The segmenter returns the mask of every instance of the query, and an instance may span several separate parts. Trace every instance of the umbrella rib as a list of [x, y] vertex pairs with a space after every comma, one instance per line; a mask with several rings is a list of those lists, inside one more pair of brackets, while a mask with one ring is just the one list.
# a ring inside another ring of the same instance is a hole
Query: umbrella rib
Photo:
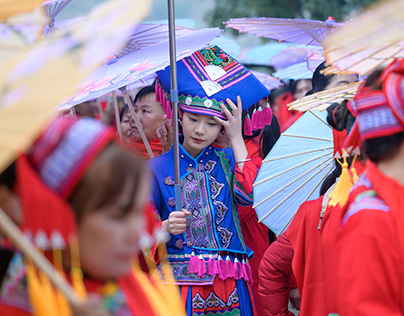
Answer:
[[325, 122], [317, 115], [313, 112], [311, 111], [308, 112], [311, 113], [313, 115], [324, 124], [329, 128], [332, 129], [329, 125]]
[[280, 136], [291, 137], [301, 138], [308, 139], [318, 140], [322, 141], [333, 142], [333, 140], [332, 140], [321, 138], [309, 136], [297, 135], [292, 135], [284, 134], [284, 133]]
[[[316, 186], [305, 199], [302, 203], [302, 204], [307, 201], [314, 192], [318, 187], [330, 173], [333, 169], [334, 168], [330, 168], [330, 170], [326, 174]], [[280, 231], [277, 235], [278, 238], [286, 228], [291, 222], [296, 214], [298, 210], [294, 213], [294, 214], [286, 224]]]
[[[329, 165], [332, 163], [333, 159], [333, 158], [328, 160], [330, 161], [323, 167], [308, 179], [304, 182], [297, 188], [287, 196], [280, 202], [270, 211], [264, 216], [258, 221], [261, 222], [268, 216], [277, 208], [282, 204], [291, 196], [299, 190], [312, 179]], [[255, 209], [255, 206], [254, 207]]]
[[[324, 157], [330, 154], [333, 151], [329, 151], [324, 154], [303, 162], [290, 168], [279, 173], [269, 177], [265, 179], [255, 183], [252, 185], [255, 186], [261, 184], [271, 179], [281, 175], [292, 170], [301, 166], [305, 164], [313, 161]], [[330, 148], [332, 148], [331, 146]]]
[[[334, 160], [334, 158], [330, 158], [318, 164], [304, 173], [281, 188], [266, 198], [264, 200], [253, 206], [254, 209], [271, 198], [289, 186], [294, 183], [301, 178], [312, 171], [319, 167], [323, 164], [328, 163], [329, 165], [329, 162]], [[265, 217], [260, 220], [260, 221], [265, 218], [268, 214]]]
[[301, 155], [314, 152], [321, 151], [329, 149], [333, 149], [335, 147], [331, 146], [330, 147], [326, 147], [318, 149], [311, 150], [297, 153], [288, 155], [286, 156], [276, 157], [271, 159], [265, 160], [264, 159], [263, 163], [267, 162], [271, 162], [276, 160], [288, 158], [293, 157], [300, 155]]

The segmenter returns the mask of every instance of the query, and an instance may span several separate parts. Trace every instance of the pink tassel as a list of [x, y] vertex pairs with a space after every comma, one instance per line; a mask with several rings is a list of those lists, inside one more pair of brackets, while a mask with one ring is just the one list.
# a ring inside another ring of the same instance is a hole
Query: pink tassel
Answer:
[[189, 267], [188, 272], [191, 273], [198, 273], [198, 267], [199, 259], [196, 255], [195, 257], [194, 251], [192, 251], [190, 259]]
[[252, 269], [250, 265], [249, 264], [248, 259], [246, 259], [246, 269], [250, 285], [254, 284], [253, 283]]
[[205, 261], [201, 253], [199, 256], [199, 264], [198, 273], [198, 277], [203, 277], [206, 273], [207, 272], [206, 265]]
[[227, 278], [227, 270], [225, 261], [224, 261], [220, 255], [218, 257], [218, 275], [219, 279], [224, 280]]
[[251, 119], [249, 115], [250, 114], [247, 114], [244, 121], [244, 135], [248, 136], [252, 136], [253, 135], [252, 132], [252, 124]]
[[240, 262], [237, 257], [235, 257], [234, 262], [234, 277], [237, 281], [238, 280], [242, 277], [240, 277], [241, 271], [241, 266]]
[[226, 260], [227, 276], [227, 278], [234, 278], [235, 274], [234, 275], [235, 270], [234, 272], [234, 266], [232, 261], [229, 255], [227, 255]]
[[240, 279], [243, 278], [247, 283], [248, 281], [248, 276], [246, 268], [245, 259], [243, 258], [242, 260], [240, 272]]
[[263, 113], [264, 113], [262, 108], [261, 105], [260, 105], [257, 112], [257, 120], [258, 128], [261, 129], [265, 127], [264, 118]]
[[166, 109], [167, 119], [172, 119], [172, 112], [171, 105], [169, 100], [166, 100]]
[[211, 275], [217, 275], [219, 271], [218, 270], [218, 265], [215, 259], [214, 259], [212, 254], [210, 254], [208, 262], [208, 274]]
[[253, 110], [251, 121], [252, 119], [252, 131], [254, 131], [260, 128], [257, 127], [257, 113], [256, 108], [254, 108], [254, 112]]
[[271, 108], [269, 104], [267, 103], [265, 107], [264, 105], [264, 111], [265, 125], [270, 125], [272, 121], [273, 113]]

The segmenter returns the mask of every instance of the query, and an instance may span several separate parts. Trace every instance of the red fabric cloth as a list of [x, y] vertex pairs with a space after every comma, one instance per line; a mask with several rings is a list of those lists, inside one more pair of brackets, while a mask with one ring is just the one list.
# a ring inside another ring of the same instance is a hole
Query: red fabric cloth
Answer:
[[290, 287], [289, 282], [289, 277], [292, 273], [292, 268], [293, 248], [286, 235], [287, 234], [282, 234], [276, 241], [271, 244], [265, 252], [260, 264], [259, 275], [259, 296], [263, 309], [263, 313], [260, 315], [269, 316], [293, 316], [294, 314], [288, 310], [289, 294]]
[[[150, 159], [150, 158], [145, 145], [142, 141], [136, 142], [131, 139], [129, 143], [128, 147], [133, 150], [140, 156], [145, 159]], [[149, 142], [150, 147], [155, 157], [156, 157], [161, 154], [162, 150], [162, 146], [160, 141], [159, 138], [155, 138], [154, 140], [150, 141]]]
[[[254, 296], [256, 300], [258, 315], [263, 315], [263, 310], [259, 298], [258, 288], [259, 280], [258, 274], [260, 262], [265, 252], [269, 245], [268, 228], [263, 224], [258, 222], [258, 218], [255, 209], [251, 206], [243, 206], [239, 205], [238, 210], [243, 237], [246, 244], [250, 249], [254, 251], [254, 256], [249, 261], [253, 275], [253, 283], [252, 285]], [[252, 192], [252, 186], [263, 161], [260, 156], [259, 137], [245, 140], [245, 143], [252, 163], [245, 164], [243, 168], [243, 175], [238, 177], [239, 181], [248, 193]]]
[[293, 113], [289, 111], [287, 105], [293, 101], [294, 101], [294, 99], [293, 94], [289, 91], [287, 91], [283, 93], [277, 98], [278, 108], [276, 112], [274, 112], [274, 113], [278, 120], [280, 126], [281, 126], [293, 116]]
[[294, 251], [292, 266], [294, 275], [295, 275], [301, 298], [300, 313], [301, 316], [311, 315], [316, 316], [322, 316], [326, 315], [325, 295], [324, 268], [323, 264], [321, 236], [318, 226], [322, 209], [323, 195], [315, 200], [306, 202], [301, 205], [289, 227], [286, 232]]
[[[367, 191], [372, 197], [372, 192], [364, 185], [359, 186], [351, 192], [347, 205], [343, 208], [331, 209], [324, 223], [323, 241], [325, 252], [327, 296], [328, 312], [338, 312], [341, 316], [350, 315], [381, 315], [388, 316], [403, 315], [403, 288], [404, 272], [402, 267], [403, 259], [403, 232], [402, 225], [403, 221], [402, 206], [404, 202], [404, 186], [394, 180], [383, 175], [372, 162], [367, 162], [365, 173], [372, 186], [371, 190], [376, 193], [376, 198], [362, 203], [355, 201], [358, 195]], [[381, 208], [380, 199], [384, 202], [389, 209]], [[346, 221], [341, 222], [346, 214], [350, 215]], [[355, 210], [355, 206], [360, 208]]]

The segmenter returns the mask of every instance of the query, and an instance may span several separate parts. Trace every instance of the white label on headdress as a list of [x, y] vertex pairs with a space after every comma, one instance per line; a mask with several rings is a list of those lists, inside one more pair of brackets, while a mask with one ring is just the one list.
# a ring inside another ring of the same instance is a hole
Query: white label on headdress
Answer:
[[336, 154], [334, 156], [335, 159], [340, 159], [341, 157], [340, 153], [338, 152], [336, 152]]
[[50, 249], [50, 243], [46, 234], [45, 231], [41, 230], [38, 230], [34, 237], [34, 243], [38, 248], [42, 250], [46, 250]]
[[192, 103], [192, 98], [191, 97], [187, 97], [185, 101], [186, 105], [191, 105]]
[[203, 81], [199, 83], [201, 84], [201, 85], [207, 95], [210, 96], [222, 90], [222, 86], [217, 83], [212, 81]]
[[204, 103], [205, 107], [210, 108], [212, 105], [212, 101], [208, 99], [204, 101]]
[[227, 73], [227, 72], [220, 67], [212, 65], [207, 65], [209, 66], [204, 67], [205, 70], [212, 81], [214, 81], [220, 78]]
[[66, 246], [66, 244], [60, 232], [56, 230], [54, 230], [51, 235], [50, 240], [52, 248], [53, 249], [64, 249]]

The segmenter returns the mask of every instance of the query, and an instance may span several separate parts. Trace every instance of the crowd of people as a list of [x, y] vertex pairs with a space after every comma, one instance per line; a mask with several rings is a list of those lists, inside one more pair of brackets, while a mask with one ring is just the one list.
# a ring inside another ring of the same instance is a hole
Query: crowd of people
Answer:
[[[71, 285], [81, 299], [79, 304], [69, 304], [59, 291], [48, 284], [47, 276], [5, 236], [1, 241], [0, 272], [0, 315], [269, 315], [294, 315], [289, 309], [289, 302], [303, 315], [404, 315], [403, 253], [404, 235], [401, 225], [404, 186], [404, 60], [395, 60], [384, 69], [379, 69], [362, 82], [354, 99], [328, 107], [327, 122], [333, 127], [335, 152], [349, 153], [352, 157], [336, 158], [334, 171], [323, 181], [318, 199], [303, 203], [285, 233], [277, 237], [259, 221], [253, 206], [253, 184], [263, 161], [282, 133], [303, 114], [287, 110], [287, 104], [296, 98], [358, 81], [357, 74], [323, 75], [324, 63], [317, 68], [311, 81], [299, 81], [270, 92], [242, 65], [216, 46], [211, 46], [178, 61], [178, 117], [173, 119], [170, 104], [170, 67], [156, 73], [155, 84], [139, 89], [132, 103], [120, 106], [119, 129], [114, 120], [99, 114], [96, 102], [90, 101], [76, 106], [75, 110], [61, 114], [46, 127], [27, 151], [19, 156], [0, 176], [0, 207]], [[181, 196], [175, 195], [174, 137], [172, 123], [178, 118], [180, 128], [178, 150]], [[353, 186], [343, 199], [334, 204], [335, 189], [343, 185], [342, 178]], [[140, 123], [136, 124], [131, 109], [132, 105]], [[149, 160], [148, 145], [155, 158]], [[146, 135], [147, 143], [141, 138], [141, 130]]]

